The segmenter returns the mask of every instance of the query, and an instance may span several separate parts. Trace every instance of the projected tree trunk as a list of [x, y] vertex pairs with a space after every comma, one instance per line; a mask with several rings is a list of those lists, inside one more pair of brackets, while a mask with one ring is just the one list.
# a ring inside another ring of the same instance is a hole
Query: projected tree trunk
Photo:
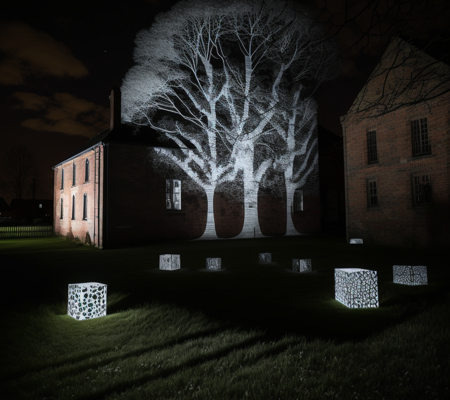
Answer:
[[[213, 204], [214, 193], [221, 183], [234, 181], [238, 175], [244, 178], [244, 224], [240, 237], [260, 235], [257, 198], [260, 182], [269, 167], [286, 154], [292, 159], [289, 185], [298, 187], [313, 171], [311, 162], [299, 173], [297, 166], [300, 157], [317, 152], [313, 136], [303, 138], [309, 143], [303, 147], [296, 142], [304, 136], [295, 134], [299, 126], [292, 126], [292, 133], [282, 132], [279, 116], [288, 113], [294, 114], [294, 125], [299, 121], [296, 114], [302, 103], [310, 101], [310, 97], [319, 83], [334, 76], [338, 70], [335, 45], [323, 40], [322, 29], [306, 11], [299, 13], [288, 5], [275, 1], [251, 1], [231, 0], [225, 4], [198, 0], [178, 3], [169, 12], [159, 15], [150, 29], [138, 32], [134, 57], [137, 64], [128, 71], [122, 87], [122, 117], [125, 122], [137, 125], [148, 125], [176, 143], [181, 150], [157, 149], [158, 159], [162, 166], [169, 161], [180, 168], [206, 193], [208, 204], [208, 218], [203, 238], [216, 238]], [[287, 134], [294, 142], [291, 150], [287, 143], [280, 145]], [[297, 93], [295, 106], [290, 104]], [[290, 166], [287, 160], [282, 165]]]

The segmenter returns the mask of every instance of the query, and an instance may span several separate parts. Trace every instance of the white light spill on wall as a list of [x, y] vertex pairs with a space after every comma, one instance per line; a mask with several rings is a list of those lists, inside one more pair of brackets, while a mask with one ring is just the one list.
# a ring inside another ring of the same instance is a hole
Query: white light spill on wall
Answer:
[[214, 271], [222, 270], [221, 269], [221, 258], [206, 258], [206, 266], [207, 270]]
[[393, 265], [393, 283], [408, 285], [428, 285], [427, 272], [427, 266], [415, 266], [397, 265]]
[[292, 268], [294, 272], [298, 272], [303, 273], [312, 271], [312, 263], [311, 259], [292, 259]]
[[259, 253], [259, 263], [270, 263], [272, 262], [272, 258], [271, 253]]
[[78, 320], [83, 320], [106, 316], [107, 306], [107, 286], [108, 285], [96, 282], [89, 282], [85, 283], [68, 284], [68, 315]]
[[350, 239], [350, 244], [363, 244], [363, 239], [353, 238], [354, 239]]
[[344, 269], [335, 269], [335, 299], [350, 308], [374, 308], [379, 307], [378, 292], [378, 279], [376, 271], [356, 268], [348, 268]]
[[159, 269], [164, 270], [175, 270], [180, 269], [180, 255], [174, 254], [163, 254], [165, 255], [160, 255], [159, 265]]

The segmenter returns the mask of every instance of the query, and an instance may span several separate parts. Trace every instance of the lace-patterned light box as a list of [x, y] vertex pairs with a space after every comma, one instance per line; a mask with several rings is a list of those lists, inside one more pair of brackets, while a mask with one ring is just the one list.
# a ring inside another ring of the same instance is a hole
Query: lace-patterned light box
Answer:
[[311, 259], [292, 259], [292, 268], [294, 272], [306, 273], [307, 272], [312, 272], [312, 263]]
[[259, 263], [263, 263], [262, 264], [266, 263], [270, 263], [272, 262], [272, 258], [271, 253], [259, 253]]
[[89, 282], [85, 283], [68, 284], [68, 315], [78, 320], [83, 320], [96, 318], [106, 316], [107, 306], [107, 286], [108, 285], [96, 282]]
[[417, 266], [397, 265], [393, 265], [393, 283], [408, 285], [428, 285], [427, 272], [427, 266]]
[[206, 258], [206, 269], [212, 271], [217, 271], [221, 270], [221, 258]]
[[343, 269], [335, 269], [335, 299], [350, 308], [375, 308], [379, 307], [378, 290], [378, 279], [376, 271], [357, 268], [347, 268]]
[[160, 255], [159, 264], [159, 269], [164, 270], [175, 270], [180, 269], [180, 255], [176, 254], [163, 254], [165, 255]]

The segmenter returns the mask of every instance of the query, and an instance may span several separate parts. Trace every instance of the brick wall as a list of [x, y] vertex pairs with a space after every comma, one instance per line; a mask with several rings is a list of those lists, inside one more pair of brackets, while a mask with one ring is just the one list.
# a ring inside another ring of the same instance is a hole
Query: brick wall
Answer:
[[[359, 119], [359, 115], [346, 117], [343, 123], [345, 141], [347, 222], [348, 237], [361, 237], [367, 242], [398, 245], [448, 246], [450, 239], [449, 183], [450, 95], [446, 94], [426, 104], [402, 108], [376, 119]], [[413, 158], [412, 150], [411, 119], [427, 118], [429, 137], [431, 141], [431, 154]], [[431, 205], [414, 205], [412, 191], [412, 176], [416, 174], [429, 174], [431, 178], [432, 201]], [[367, 135], [368, 130], [376, 130], [378, 153], [378, 163], [368, 164]], [[368, 206], [367, 179], [377, 179], [379, 206], [373, 207]], [[372, 82], [369, 90], [376, 91], [381, 82]]]

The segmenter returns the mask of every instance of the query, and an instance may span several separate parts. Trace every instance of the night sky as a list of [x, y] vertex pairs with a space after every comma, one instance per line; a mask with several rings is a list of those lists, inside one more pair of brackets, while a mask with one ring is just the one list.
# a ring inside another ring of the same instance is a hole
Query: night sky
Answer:
[[[134, 39], [138, 31], [150, 27], [157, 13], [169, 10], [176, 1], [150, 0], [137, 0], [109, 2], [99, 2], [94, 0], [89, 2], [15, 2], [2, 12], [0, 24], [0, 158], [12, 145], [25, 144], [35, 152], [40, 174], [36, 198], [52, 198], [52, 167], [69, 156], [89, 138], [109, 126], [109, 95], [113, 85], [120, 86], [127, 71], [133, 64]], [[316, 94], [319, 105], [319, 123], [337, 135], [341, 135], [339, 116], [345, 114], [384, 50], [389, 39], [386, 34], [381, 40], [372, 40], [347, 52], [342, 74], [335, 80], [323, 86]], [[361, 32], [357, 25], [364, 26], [373, 14], [369, 10], [360, 15], [356, 22], [339, 33], [337, 40], [340, 47], [347, 47]], [[326, 20], [338, 21], [343, 18], [345, 0], [330, 1], [332, 6], [327, 6], [322, 17]], [[346, 10], [357, 14], [366, 3], [354, 0]], [[0, 195], [9, 203], [11, 198], [6, 191], [0, 174]], [[316, 5], [323, 6], [324, 0], [315, 0]]]

